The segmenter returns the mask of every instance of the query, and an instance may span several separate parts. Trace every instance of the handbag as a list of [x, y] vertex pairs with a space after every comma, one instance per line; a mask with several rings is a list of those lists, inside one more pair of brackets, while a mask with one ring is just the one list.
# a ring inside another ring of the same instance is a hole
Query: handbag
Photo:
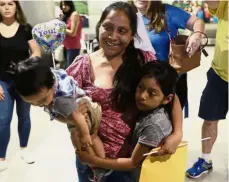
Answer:
[[[178, 73], [178, 74], [182, 74], [192, 70], [200, 66], [201, 56], [201, 51], [207, 58], [208, 54], [204, 48], [208, 43], [208, 38], [206, 34], [202, 32], [198, 31], [194, 32], [193, 34], [189, 36], [185, 35], [179, 35], [179, 33], [176, 37], [172, 38], [171, 39], [171, 34], [166, 21], [167, 12], [165, 15], [165, 28], [167, 31], [169, 36], [170, 42], [169, 61], [170, 65], [174, 67]], [[197, 32], [203, 34], [207, 40], [205, 44], [200, 46], [190, 58], [188, 54], [186, 51], [188, 40], [189, 38]]]
[[61, 45], [57, 48], [56, 49], [54, 52], [54, 57], [57, 62], [61, 62], [65, 61], [64, 51], [64, 47], [65, 46]]

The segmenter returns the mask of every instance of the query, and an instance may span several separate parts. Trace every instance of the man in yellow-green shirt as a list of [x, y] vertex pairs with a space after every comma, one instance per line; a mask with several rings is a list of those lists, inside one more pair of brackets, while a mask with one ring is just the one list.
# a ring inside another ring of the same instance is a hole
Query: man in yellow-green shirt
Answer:
[[217, 133], [218, 121], [226, 118], [226, 115], [228, 111], [228, 46], [229, 42], [228, 33], [228, 1], [207, 1], [209, 8], [211, 13], [218, 17], [219, 21], [217, 31], [214, 58], [212, 62], [212, 66], [207, 73], [207, 77], [208, 81], [206, 86], [202, 94], [199, 111], [199, 115], [204, 121], [202, 128], [202, 138], [210, 137], [211, 138], [202, 142], [202, 155], [194, 165], [186, 173], [188, 177], [195, 178], [199, 178], [202, 174], [207, 173], [212, 170], [212, 162], [210, 156], [210, 154], [217, 137]]

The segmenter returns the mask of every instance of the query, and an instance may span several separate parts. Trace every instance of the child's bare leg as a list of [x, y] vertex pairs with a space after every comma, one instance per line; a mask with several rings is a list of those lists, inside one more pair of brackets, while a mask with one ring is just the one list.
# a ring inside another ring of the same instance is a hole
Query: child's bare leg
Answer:
[[92, 141], [93, 145], [93, 147], [92, 145], [93, 150], [97, 156], [101, 158], [105, 158], [105, 153], [103, 144], [99, 137], [96, 135], [93, 139]]
[[81, 144], [79, 139], [79, 135], [77, 131], [74, 129], [71, 131], [70, 130], [71, 134], [71, 140], [77, 154], [78, 151], [81, 151]]

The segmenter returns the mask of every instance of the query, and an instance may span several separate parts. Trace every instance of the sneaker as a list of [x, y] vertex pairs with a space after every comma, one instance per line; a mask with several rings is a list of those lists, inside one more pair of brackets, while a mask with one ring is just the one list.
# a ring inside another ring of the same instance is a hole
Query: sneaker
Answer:
[[197, 162], [193, 165], [193, 167], [187, 170], [186, 175], [188, 177], [193, 178], [197, 178], [201, 177], [202, 174], [210, 172], [213, 168], [212, 165], [212, 161], [209, 162], [209, 163], [204, 160], [203, 158], [199, 158]]
[[0, 161], [0, 172], [1, 172], [7, 169], [8, 167], [7, 163], [5, 162], [7, 161]]
[[100, 182], [104, 181], [104, 177], [107, 176], [108, 176], [114, 171], [109, 169], [95, 168], [97, 169], [93, 169], [94, 175], [95, 180], [96, 178], [96, 182]]
[[88, 174], [88, 179], [90, 182], [94, 182], [94, 173], [92, 172]]
[[26, 149], [22, 149], [20, 152], [20, 157], [26, 162], [24, 163], [31, 164], [35, 163], [35, 161], [30, 152]]

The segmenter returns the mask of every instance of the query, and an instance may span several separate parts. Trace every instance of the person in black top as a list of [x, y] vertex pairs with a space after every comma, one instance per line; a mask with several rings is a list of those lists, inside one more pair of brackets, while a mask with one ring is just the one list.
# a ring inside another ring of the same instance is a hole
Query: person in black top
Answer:
[[31, 34], [32, 27], [26, 23], [26, 19], [22, 9], [18, 1], [4, 0], [0, 0], [0, 171], [7, 169], [7, 165], [5, 161], [6, 152], [10, 137], [10, 124], [12, 119], [14, 103], [16, 100], [16, 110], [18, 117], [18, 131], [20, 142], [21, 152], [21, 156], [25, 161], [27, 163], [34, 163], [27, 151], [27, 147], [30, 131], [31, 124], [30, 123], [30, 105], [22, 100], [20, 96], [15, 92], [13, 84], [13, 77], [8, 71], [12, 62], [17, 63], [26, 59], [31, 56], [40, 56], [40, 51], [39, 47], [36, 43], [32, 38], [32, 32]]

